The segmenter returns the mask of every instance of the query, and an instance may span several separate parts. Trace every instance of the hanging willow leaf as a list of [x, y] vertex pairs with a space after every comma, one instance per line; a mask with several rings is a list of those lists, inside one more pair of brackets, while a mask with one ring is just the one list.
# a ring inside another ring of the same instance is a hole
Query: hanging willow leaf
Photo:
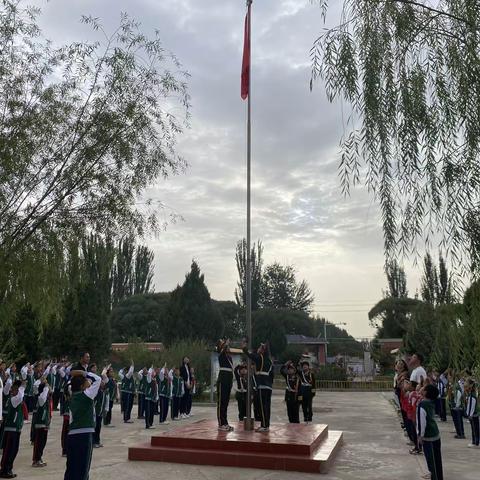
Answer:
[[[357, 125], [350, 122], [341, 142], [340, 178], [342, 191], [348, 195], [352, 169], [362, 172], [361, 181], [367, 185], [381, 207], [386, 257], [418, 255], [419, 242], [428, 244], [439, 237], [442, 248], [450, 254], [457, 269], [478, 271], [480, 255], [480, 230], [478, 223], [480, 208], [480, 7], [479, 1], [463, 0], [440, 0], [434, 3], [423, 0], [344, 0], [341, 22], [318, 37], [311, 49], [312, 74], [311, 83], [321, 80], [330, 101], [349, 102]], [[319, 1], [323, 13], [327, 7], [327, 1]], [[351, 142], [354, 136], [359, 142]]]

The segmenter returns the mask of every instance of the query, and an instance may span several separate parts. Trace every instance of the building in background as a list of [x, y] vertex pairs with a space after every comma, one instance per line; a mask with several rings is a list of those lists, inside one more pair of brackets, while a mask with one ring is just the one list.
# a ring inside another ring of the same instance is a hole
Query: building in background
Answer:
[[304, 353], [309, 355], [312, 359], [317, 365], [326, 365], [326, 345], [329, 343], [323, 339], [314, 337], [307, 337], [303, 335], [297, 335], [292, 334], [290, 335], [286, 335], [287, 345], [292, 346], [298, 346], [304, 348]]

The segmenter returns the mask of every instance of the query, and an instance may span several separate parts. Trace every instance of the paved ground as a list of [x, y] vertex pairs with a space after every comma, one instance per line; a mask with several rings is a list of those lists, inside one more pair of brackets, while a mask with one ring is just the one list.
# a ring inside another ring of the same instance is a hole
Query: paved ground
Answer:
[[[328, 475], [321, 475], [322, 480], [384, 480], [388, 479], [407, 480], [418, 479], [426, 470], [423, 457], [414, 457], [408, 454], [408, 448], [392, 406], [389, 402], [390, 395], [378, 393], [325, 393], [317, 395], [314, 405], [314, 421], [328, 424], [331, 429], [344, 430], [344, 444], [338, 456], [335, 466]], [[171, 428], [173, 424], [147, 432], [141, 420], [128, 426], [121, 423], [118, 409], [113, 416], [117, 428], [103, 429], [102, 438], [105, 447], [94, 451], [90, 480], [163, 480], [175, 478], [175, 480], [252, 480], [256, 479], [269, 480], [309, 480], [319, 475], [272, 471], [143, 462], [127, 462], [127, 446], [148, 440], [151, 434]], [[60, 439], [61, 419], [55, 416], [44, 458], [49, 463], [46, 468], [36, 469], [31, 467], [32, 448], [28, 441], [29, 424], [22, 435], [20, 452], [14, 469], [20, 479], [39, 479], [62, 480], [66, 461], [60, 455]], [[450, 422], [441, 425], [445, 471], [445, 479], [470, 480], [477, 477], [480, 464], [480, 450], [466, 449], [467, 441], [453, 440], [452, 427]], [[285, 421], [285, 411], [282, 394], [274, 394], [272, 421]], [[201, 418], [215, 418], [215, 409], [210, 406], [194, 406], [195, 417], [184, 421], [191, 422]], [[232, 420], [237, 406], [233, 404], [231, 410]]]

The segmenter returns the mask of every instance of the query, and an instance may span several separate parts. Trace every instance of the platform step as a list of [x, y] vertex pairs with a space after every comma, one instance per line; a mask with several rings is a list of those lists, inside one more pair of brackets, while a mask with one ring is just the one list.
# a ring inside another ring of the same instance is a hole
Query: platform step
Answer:
[[272, 425], [271, 433], [265, 434], [257, 434], [250, 432], [244, 432], [242, 424], [235, 424], [234, 432], [220, 432], [208, 422], [201, 421], [189, 427], [185, 435], [182, 428], [151, 437], [151, 445], [155, 447], [163, 447], [181, 449], [205, 450], [260, 453], [282, 455], [295, 455], [310, 456], [314, 454], [322, 443], [328, 436], [328, 425], [324, 424], [309, 425], [303, 424]]
[[277, 450], [270, 452], [241, 451], [235, 450], [225, 450], [224, 445], [218, 450], [210, 448], [194, 448], [190, 447], [155, 446], [150, 443], [131, 447], [129, 449], [129, 460], [140, 461], [154, 461], [203, 465], [208, 465], [293, 471], [312, 473], [327, 473], [342, 442], [343, 434], [338, 431], [330, 431], [327, 436], [323, 438], [313, 454], [308, 456], [279, 454]]

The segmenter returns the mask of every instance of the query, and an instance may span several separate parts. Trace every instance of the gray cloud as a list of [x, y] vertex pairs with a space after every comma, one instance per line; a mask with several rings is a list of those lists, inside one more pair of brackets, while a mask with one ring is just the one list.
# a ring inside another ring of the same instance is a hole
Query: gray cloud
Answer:
[[[384, 285], [382, 239], [378, 209], [364, 190], [354, 191], [349, 199], [341, 196], [337, 173], [339, 140], [344, 132], [341, 107], [328, 103], [320, 83], [310, 93], [309, 49], [323, 27], [319, 9], [306, 0], [274, 0], [254, 3], [252, 87], [253, 116], [253, 237], [264, 241], [267, 262], [275, 260], [296, 265], [300, 278], [306, 278], [315, 293], [318, 313], [341, 308], [324, 307], [329, 304], [373, 302], [379, 298]], [[245, 233], [245, 103], [240, 100], [240, 71], [245, 3], [241, 1], [195, 0], [103, 0], [51, 0], [47, 3], [38, 0], [44, 11], [42, 22], [46, 36], [57, 41], [93, 39], [91, 29], [78, 23], [81, 13], [100, 17], [107, 31], [115, 29], [122, 10], [137, 18], [145, 31], [159, 30], [166, 48], [173, 51], [192, 75], [189, 86], [192, 97], [192, 128], [179, 139], [178, 149], [190, 164], [186, 174], [158, 182], [146, 191], [145, 197], [159, 199], [170, 209], [184, 217], [185, 221], [170, 225], [160, 237], [148, 240], [156, 255], [156, 287], [160, 290], [171, 289], [183, 279], [192, 258], [198, 259], [214, 298], [232, 298], [237, 278], [234, 260], [235, 244]], [[371, 334], [366, 315], [367, 306], [362, 305], [362, 312], [326, 314], [331, 321], [347, 321], [351, 332], [358, 336]]]

